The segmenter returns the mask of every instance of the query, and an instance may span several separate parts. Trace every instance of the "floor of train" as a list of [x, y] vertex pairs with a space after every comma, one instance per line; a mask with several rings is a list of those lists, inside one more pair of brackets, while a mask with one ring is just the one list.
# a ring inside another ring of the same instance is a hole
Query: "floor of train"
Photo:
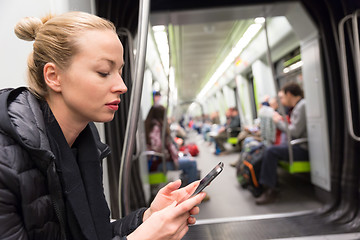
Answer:
[[257, 215], [286, 213], [304, 211], [311, 211], [319, 208], [323, 205], [316, 196], [308, 175], [291, 175], [279, 169], [279, 187], [280, 191], [278, 200], [274, 203], [260, 206], [255, 204], [255, 199], [248, 190], [242, 189], [236, 178], [236, 169], [230, 166], [231, 163], [237, 160], [239, 156], [239, 152], [232, 152], [231, 146], [226, 145], [230, 153], [225, 155], [219, 156], [214, 155], [214, 147], [202, 139], [202, 136], [191, 130], [185, 143], [196, 142], [200, 152], [196, 158], [198, 167], [201, 171], [201, 177], [203, 177], [221, 160], [224, 164], [224, 170], [205, 190], [210, 197], [210, 200], [201, 204], [200, 209], [200, 213], [197, 217], [199, 221], [217, 218], [231, 218]]
[[[197, 220], [196, 224], [190, 227], [189, 232], [184, 236], [183, 240], [218, 240], [237, 239], [256, 240], [261, 239], [302, 240], [341, 240], [360, 239], [360, 233], [348, 231], [336, 225], [328, 224], [321, 221], [314, 215], [315, 211], [320, 209], [324, 205], [319, 199], [312, 184], [311, 184], [309, 175], [292, 175], [280, 169], [278, 170], [279, 176], [279, 186], [280, 192], [278, 200], [273, 203], [259, 206], [255, 204], [255, 199], [248, 190], [242, 189], [237, 181], [236, 174], [236, 169], [230, 166], [231, 163], [237, 160], [239, 156], [239, 152], [233, 152], [227, 155], [217, 156], [213, 154], [215, 148], [201, 138], [203, 137], [192, 131], [188, 135], [186, 143], [194, 142], [198, 145], [200, 152], [197, 158], [198, 167], [201, 171], [202, 178], [220, 161], [224, 162], [225, 167], [223, 171], [205, 190], [210, 197], [209, 201], [201, 203], [200, 208], [200, 214], [196, 216]], [[232, 146], [226, 146], [230, 151]]]

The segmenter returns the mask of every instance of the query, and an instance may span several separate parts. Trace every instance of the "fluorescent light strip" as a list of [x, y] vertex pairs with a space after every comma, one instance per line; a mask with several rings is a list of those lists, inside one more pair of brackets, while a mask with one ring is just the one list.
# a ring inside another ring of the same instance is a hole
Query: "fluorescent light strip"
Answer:
[[302, 65], [303, 67], [303, 62], [301, 61], [299, 61], [283, 69], [283, 73], [287, 73], [301, 67]]
[[204, 95], [212, 88], [215, 83], [222, 75], [225, 72], [235, 59], [251, 41], [260, 30], [263, 24], [257, 23], [250, 25], [246, 31], [236, 45], [231, 51], [209, 80], [202, 90], [200, 92], [197, 97], [198, 100], [201, 100]]
[[164, 70], [167, 76], [169, 73], [169, 46], [167, 36], [166, 29], [164, 25], [159, 25], [157, 26], [153, 26], [152, 28], [154, 32], [154, 36], [155, 40], [160, 56], [160, 58], [164, 68]]

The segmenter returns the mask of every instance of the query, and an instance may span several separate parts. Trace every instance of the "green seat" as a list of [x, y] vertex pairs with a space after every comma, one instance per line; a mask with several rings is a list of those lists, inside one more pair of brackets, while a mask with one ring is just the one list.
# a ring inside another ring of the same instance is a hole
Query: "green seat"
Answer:
[[290, 173], [292, 174], [297, 173], [305, 173], [310, 172], [311, 168], [310, 167], [310, 162], [308, 161], [294, 161], [291, 165], [289, 162], [285, 161], [279, 161], [279, 165], [284, 169]]
[[[166, 176], [167, 171], [166, 167], [161, 171], [151, 172], [149, 170], [149, 184], [152, 185], [156, 185], [166, 183], [168, 182], [168, 180]], [[163, 158], [164, 154], [152, 151], [146, 151], [142, 153], [142, 155], [146, 155], [149, 159], [147, 160], [151, 162], [153, 157], [158, 158], [158, 157]], [[166, 166], [164, 158], [163, 160], [164, 165], [165, 167]]]
[[236, 137], [231, 137], [227, 139], [227, 141], [229, 144], [236, 145], [238, 142], [238, 138]]
[[238, 140], [237, 136], [231, 136], [233, 131], [238, 132], [242, 131], [241, 130], [241, 128], [234, 128], [230, 129], [231, 128], [227, 129], [227, 143], [232, 144], [234, 146], [238, 144]]
[[[288, 161], [279, 161], [279, 165], [284, 169], [290, 173], [292, 174], [297, 173], [306, 173], [310, 172], [311, 168], [310, 163], [309, 161], [295, 161], [291, 159], [288, 163]], [[300, 144], [305, 143], [308, 141], [307, 138], [302, 138], [298, 139], [291, 140], [290, 143], [292, 146]]]
[[166, 175], [162, 172], [156, 172], [154, 173], [149, 173], [149, 184], [152, 185], [164, 183], [167, 183], [168, 181]]

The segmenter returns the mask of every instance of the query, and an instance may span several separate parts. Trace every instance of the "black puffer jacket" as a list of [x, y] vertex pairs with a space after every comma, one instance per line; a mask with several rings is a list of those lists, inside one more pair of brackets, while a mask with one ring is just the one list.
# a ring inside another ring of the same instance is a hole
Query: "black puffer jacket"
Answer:
[[[66, 238], [64, 229], [66, 218], [63, 211], [64, 201], [57, 196], [61, 196], [61, 188], [55, 166], [55, 156], [51, 150], [45, 128], [44, 119], [38, 100], [25, 88], [0, 90], [0, 239], [34, 239], [38, 240], [47, 239], [53, 240]], [[120, 220], [112, 223], [114, 239], [118, 239], [136, 229], [142, 222], [142, 216], [145, 209], [141, 209]], [[103, 159], [109, 152], [109, 148], [98, 140], [96, 144], [98, 147], [99, 157]]]

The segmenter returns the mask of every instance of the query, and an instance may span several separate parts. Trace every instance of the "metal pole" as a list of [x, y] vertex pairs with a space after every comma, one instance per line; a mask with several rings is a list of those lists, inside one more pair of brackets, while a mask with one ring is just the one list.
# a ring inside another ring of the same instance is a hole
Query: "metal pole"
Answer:
[[138, 29], [137, 54], [135, 60], [135, 74], [131, 96], [131, 98], [124, 143], [123, 148], [121, 162], [119, 177], [119, 202], [120, 206], [119, 211], [119, 216], [124, 217], [130, 213], [130, 180], [132, 155], [133, 153], [136, 135], [137, 126], [139, 115], [142, 91], [143, 83], [143, 78], [145, 66], [146, 49], [147, 45], [147, 39], [149, 19], [149, 14], [150, 0], [140, 0], [139, 7]]
[[[162, 135], [162, 150], [163, 154], [165, 150], [166, 144], [166, 131], [169, 126], [168, 127], [168, 122], [167, 115], [169, 106], [170, 90], [170, 78], [169, 80], [170, 75], [169, 73], [170, 69], [169, 66], [164, 66], [164, 68], [169, 68], [167, 76], [167, 103], [165, 109], [163, 118]], [[163, 171], [165, 175], [167, 171], [167, 169], [165, 155], [164, 153], [163, 163]], [[167, 36], [168, 40], [169, 38], [168, 27], [166, 31]], [[169, 54], [169, 63], [171, 63], [171, 54]], [[169, 48], [170, 48], [170, 44], [169, 43]], [[170, 53], [170, 49], [169, 50]]]
[[[271, 69], [273, 77], [274, 85], [276, 89], [276, 92], [277, 94], [280, 89], [278, 82], [276, 80], [276, 75], [274, 67], [272, 63], [271, 53], [269, 44], [267, 26], [267, 18], [265, 18], [264, 27], [266, 37], [267, 51], [267, 57], [268, 63]], [[291, 138], [290, 132], [288, 126], [288, 122], [286, 118], [284, 107], [279, 100], [278, 95], [277, 97], [277, 101], [280, 108], [280, 112], [285, 121], [287, 138], [288, 148], [289, 156], [289, 160], [290, 166], [293, 162], [293, 151], [292, 147], [290, 143], [292, 139]]]

